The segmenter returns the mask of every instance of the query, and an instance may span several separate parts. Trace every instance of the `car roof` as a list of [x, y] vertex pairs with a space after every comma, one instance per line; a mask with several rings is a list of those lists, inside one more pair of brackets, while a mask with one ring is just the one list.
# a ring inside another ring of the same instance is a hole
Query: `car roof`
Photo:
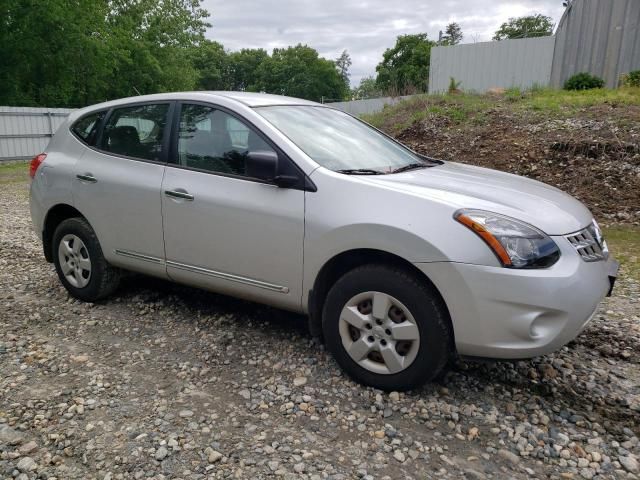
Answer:
[[297, 98], [271, 94], [249, 92], [223, 91], [192, 91], [188, 92], [177, 92], [143, 95], [118, 99], [92, 105], [74, 112], [74, 117], [96, 110], [136, 103], [164, 101], [179, 100], [190, 100], [213, 101], [216, 99], [225, 98], [239, 103], [249, 107], [258, 107], [280, 105], [297, 105], [322, 106], [319, 103]]
[[298, 98], [272, 94], [234, 91], [207, 91], [202, 93], [229, 98], [245, 104], [246, 105], [252, 107], [280, 105], [319, 105], [319, 103]]

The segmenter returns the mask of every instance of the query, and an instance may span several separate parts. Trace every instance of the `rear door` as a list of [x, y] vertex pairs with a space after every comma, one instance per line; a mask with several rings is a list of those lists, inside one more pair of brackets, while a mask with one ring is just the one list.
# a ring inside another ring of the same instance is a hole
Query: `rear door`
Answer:
[[169, 119], [173, 109], [173, 102], [159, 102], [130, 105], [114, 108], [108, 113], [95, 147], [87, 150], [75, 167], [76, 171], [73, 189], [74, 204], [86, 217], [96, 232], [106, 259], [115, 265], [166, 278], [160, 193], [166, 162], [170, 131]]
[[304, 212], [304, 190], [283, 188], [249, 177], [244, 169], [247, 151], [275, 151], [283, 162], [289, 160], [257, 130], [235, 114], [210, 105], [184, 103], [178, 110], [179, 120], [174, 137], [175, 146], [172, 161], [167, 166], [162, 189], [164, 232], [168, 274], [173, 279], [218, 291], [295, 310], [300, 308], [303, 264]]

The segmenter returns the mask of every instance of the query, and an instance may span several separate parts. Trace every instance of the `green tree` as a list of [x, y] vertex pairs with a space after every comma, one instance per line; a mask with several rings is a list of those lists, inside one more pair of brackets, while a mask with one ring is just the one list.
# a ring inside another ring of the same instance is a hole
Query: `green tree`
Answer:
[[379, 97], [383, 95], [377, 85], [376, 78], [372, 76], [368, 76], [361, 79], [359, 86], [353, 89], [352, 90], [352, 97], [355, 99], [361, 99], [374, 98]]
[[316, 49], [301, 44], [292, 47], [274, 49], [272, 55], [264, 60], [259, 66], [256, 72], [258, 79], [254, 89], [266, 92], [303, 98], [316, 101], [325, 100], [342, 100], [346, 94], [346, 89], [342, 78], [338, 72], [334, 62], [320, 57]]
[[508, 22], [503, 23], [499, 29], [495, 33], [493, 40], [497, 40], [533, 37], [548, 36], [552, 35], [553, 29], [553, 24], [551, 18], [540, 14], [525, 16], [517, 18], [510, 18]]
[[453, 22], [448, 24], [442, 37], [441, 44], [444, 45], [456, 45], [460, 43], [463, 38], [462, 30], [459, 24]]
[[383, 92], [395, 94], [404, 94], [414, 91], [427, 92], [431, 49], [435, 43], [427, 38], [427, 33], [402, 35], [397, 38], [395, 46], [384, 52], [382, 62], [376, 67], [378, 88]]
[[43, 105], [54, 106], [76, 106], [102, 99], [107, 92], [110, 68], [108, 45], [105, 40], [105, 30], [102, 20], [107, 15], [107, 5], [103, 2], [80, 0], [72, 3], [62, 0], [5, 0], [0, 3], [0, 83], [0, 104], [36, 106]]
[[214, 41], [205, 40], [196, 47], [192, 48], [191, 59], [193, 68], [197, 71], [198, 78], [196, 88], [200, 90], [227, 90], [231, 89], [231, 64], [230, 57], [225, 50], [222, 44]]
[[113, 50], [117, 55], [118, 62], [116, 66], [112, 90], [116, 97], [121, 96], [177, 90], [186, 90], [195, 88], [198, 78], [198, 73], [192, 65], [192, 49], [203, 41], [206, 28], [210, 26], [207, 22], [208, 12], [199, 7], [200, 0], [110, 0], [110, 14], [106, 19], [114, 44]]
[[200, 0], [0, 0], [0, 104], [60, 107], [77, 107], [113, 98], [144, 93], [193, 88], [196, 84], [198, 73], [192, 65], [191, 49], [202, 41], [208, 13], [199, 7]]
[[258, 70], [261, 64], [270, 57], [265, 49], [243, 49], [236, 52], [232, 52], [229, 56], [230, 82], [230, 89], [242, 91], [259, 91], [258, 84], [259, 83]]
[[341, 55], [337, 58], [335, 63], [338, 71], [340, 75], [343, 80], [346, 89], [349, 90], [350, 86], [350, 75], [349, 70], [352, 64], [351, 58], [347, 50], [344, 50]]

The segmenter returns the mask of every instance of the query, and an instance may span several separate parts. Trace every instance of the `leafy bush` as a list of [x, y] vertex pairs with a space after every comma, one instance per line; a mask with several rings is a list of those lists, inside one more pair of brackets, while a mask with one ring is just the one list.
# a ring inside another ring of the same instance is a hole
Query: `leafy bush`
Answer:
[[586, 90], [599, 88], [603, 88], [605, 83], [603, 79], [585, 72], [581, 72], [576, 74], [572, 76], [566, 81], [564, 85], [564, 89], [569, 90]]
[[632, 71], [625, 75], [624, 74], [623, 85], [629, 87], [640, 87], [640, 70], [634, 70], [636, 71]]
[[454, 77], [450, 77], [450, 81], [448, 89], [448, 93], [451, 94], [460, 93], [459, 86], [460, 88], [461, 83], [460, 81], [456, 81]]

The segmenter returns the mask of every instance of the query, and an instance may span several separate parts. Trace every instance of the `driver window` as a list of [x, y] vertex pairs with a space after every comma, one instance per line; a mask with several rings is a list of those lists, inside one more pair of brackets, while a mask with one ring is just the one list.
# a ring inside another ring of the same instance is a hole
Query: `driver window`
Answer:
[[208, 106], [192, 104], [182, 104], [178, 137], [178, 155], [180, 165], [218, 173], [246, 176], [245, 162], [249, 151], [274, 151], [252, 128], [240, 120], [222, 111]]

